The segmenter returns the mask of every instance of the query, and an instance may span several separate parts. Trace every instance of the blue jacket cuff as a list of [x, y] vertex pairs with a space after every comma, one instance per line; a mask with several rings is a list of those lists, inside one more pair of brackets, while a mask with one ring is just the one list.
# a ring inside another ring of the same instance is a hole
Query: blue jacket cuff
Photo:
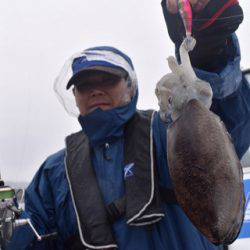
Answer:
[[[215, 73], [197, 69], [196, 68], [194, 69], [196, 73], [197, 77], [210, 83], [211, 86], [213, 91], [213, 98], [220, 99], [224, 98], [230, 95], [235, 92], [238, 88], [242, 80], [242, 73], [240, 67], [240, 59], [241, 59], [239, 43], [236, 35], [234, 33], [232, 36], [232, 45], [234, 48], [235, 53], [233, 59], [229, 59], [228, 63], [227, 64], [219, 73]], [[233, 51], [231, 47], [229, 49]]]

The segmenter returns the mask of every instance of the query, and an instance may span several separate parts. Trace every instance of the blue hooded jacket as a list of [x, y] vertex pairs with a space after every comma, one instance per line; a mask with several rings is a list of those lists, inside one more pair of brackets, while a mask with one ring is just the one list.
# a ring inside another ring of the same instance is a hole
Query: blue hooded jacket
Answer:
[[[64, 162], [65, 150], [61, 150], [47, 158], [38, 171], [26, 191], [25, 198], [25, 211], [21, 216], [31, 218], [33, 224], [40, 234], [45, 234], [57, 232], [58, 236], [54, 242], [53, 249], [64, 249], [63, 242], [78, 231], [76, 217], [66, 176]], [[136, 111], [137, 96], [135, 96], [131, 103], [124, 107], [113, 110], [108, 113], [98, 110], [86, 117], [80, 117], [80, 123], [90, 139], [92, 151], [92, 160], [100, 188], [106, 205], [124, 194], [124, 184], [123, 145], [124, 141], [123, 132], [124, 125]], [[125, 219], [118, 220], [113, 226], [114, 235], [120, 250], [164, 250], [168, 249], [175, 250], [205, 250], [222, 249], [222, 246], [216, 246], [210, 243], [191, 223], [179, 205], [164, 204], [165, 217], [159, 222], [151, 226], [135, 227], [127, 225]], [[238, 155], [241, 158], [248, 148], [250, 143], [250, 86], [240, 70], [240, 53], [237, 39], [234, 35], [232, 45], [235, 52], [233, 59], [229, 59], [227, 65], [221, 72], [213, 73], [197, 70], [198, 77], [207, 81], [211, 84], [214, 94], [212, 109], [222, 119], [231, 135]], [[166, 126], [161, 120], [157, 113], [153, 125], [153, 132], [156, 149], [157, 165], [161, 185], [168, 188], [172, 186], [167, 164], [166, 145]], [[8, 249], [49, 249], [48, 242], [38, 242], [28, 226], [16, 230]], [[105, 126], [100, 129], [100, 124], [96, 117], [102, 117]], [[109, 119], [113, 119], [111, 124]]]

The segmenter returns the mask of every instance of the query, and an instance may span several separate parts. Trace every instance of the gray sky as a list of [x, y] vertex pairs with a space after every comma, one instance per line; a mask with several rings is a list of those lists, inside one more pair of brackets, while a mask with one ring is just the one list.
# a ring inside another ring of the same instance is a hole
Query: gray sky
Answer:
[[[165, 74], [169, 71], [166, 60], [169, 55], [173, 55], [173, 44], [170, 42], [160, 6], [160, 1], [150, 0], [139, 1], [131, 0], [122, 1], [116, 0], [21, 0], [14, 0], [8, 1], [0, 0], [0, 89], [0, 168], [4, 179], [15, 181], [30, 180], [47, 156], [64, 147], [64, 137], [79, 128], [77, 120], [68, 116], [55, 97], [53, 90], [53, 82], [64, 62], [72, 54], [91, 46], [102, 45], [109, 45], [117, 47], [127, 53], [133, 60], [139, 80], [139, 108], [157, 108], [157, 102], [154, 92], [155, 83]], [[250, 17], [250, 10], [249, 1], [242, 0], [241, 4], [245, 13], [245, 19], [238, 32], [242, 51], [242, 64], [244, 68], [250, 67], [249, 49], [250, 39], [249, 33]]]

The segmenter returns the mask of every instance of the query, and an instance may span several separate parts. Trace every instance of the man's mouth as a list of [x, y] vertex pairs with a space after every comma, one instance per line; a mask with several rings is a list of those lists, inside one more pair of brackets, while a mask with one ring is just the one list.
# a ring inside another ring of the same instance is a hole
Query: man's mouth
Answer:
[[99, 107], [100, 108], [104, 108], [110, 106], [110, 103], [104, 102], [95, 102], [89, 105], [90, 110], [91, 109]]

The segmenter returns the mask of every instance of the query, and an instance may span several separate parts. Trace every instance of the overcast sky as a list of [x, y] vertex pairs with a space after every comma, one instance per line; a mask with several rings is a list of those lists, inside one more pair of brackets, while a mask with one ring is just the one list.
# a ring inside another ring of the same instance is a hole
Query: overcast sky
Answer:
[[[169, 71], [166, 62], [166, 58], [173, 54], [173, 44], [170, 42], [160, 6], [160, 1], [150, 0], [139, 1], [131, 0], [122, 1], [118, 0], [16, 0], [7, 1], [0, 0], [0, 137], [0, 169], [4, 179], [15, 181], [29, 181], [47, 156], [63, 148], [65, 136], [79, 129], [77, 120], [68, 116], [59, 103], [53, 92], [53, 82], [64, 62], [72, 54], [91, 46], [102, 45], [112, 45], [124, 51], [132, 58], [138, 75], [140, 96], [139, 101], [139, 108], [157, 108], [157, 101], [154, 95], [155, 83], [165, 74]], [[238, 32], [242, 51], [242, 67], [246, 68], [250, 66], [249, 46], [250, 42], [249, 30], [250, 20], [250, 9], [249, 0], [240, 1], [245, 13], [245, 19]]]

